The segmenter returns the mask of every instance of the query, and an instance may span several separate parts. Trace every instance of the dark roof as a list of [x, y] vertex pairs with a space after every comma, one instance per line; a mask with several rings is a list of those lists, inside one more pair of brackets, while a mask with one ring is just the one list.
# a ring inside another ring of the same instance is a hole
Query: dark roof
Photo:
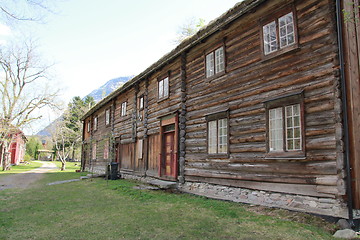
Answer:
[[81, 119], [84, 120], [96, 111], [109, 102], [116, 96], [130, 88], [134, 85], [143, 80], [148, 76], [162, 67], [167, 63], [180, 55], [196, 45], [206, 38], [217, 32], [223, 28], [228, 24], [232, 22], [250, 11], [266, 0], [247, 0], [240, 2], [216, 19], [212, 21], [205, 27], [199, 30], [197, 33], [181, 42], [177, 47], [165, 55], [156, 62], [146, 69], [146, 70], [139, 74], [111, 93], [106, 97], [100, 101], [85, 114]]

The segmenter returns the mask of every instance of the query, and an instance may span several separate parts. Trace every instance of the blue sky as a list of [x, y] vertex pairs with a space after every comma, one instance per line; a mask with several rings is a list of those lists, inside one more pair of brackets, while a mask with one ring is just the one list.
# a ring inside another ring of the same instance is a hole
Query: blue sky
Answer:
[[[202, 18], [208, 22], [218, 17], [241, 0], [138, 0], [134, 1], [114, 0], [63, 0], [57, 2], [55, 8], [57, 14], [49, 14], [45, 24], [27, 24], [26, 31], [36, 39], [42, 54], [47, 61], [56, 63], [53, 68], [54, 84], [63, 89], [62, 99], [67, 102], [74, 96], [84, 96], [113, 78], [131, 75], [137, 75], [165, 54], [176, 47], [173, 41], [180, 26], [192, 18], [198, 19]], [[0, 25], [0, 42], [7, 38], [3, 36], [10, 36], [9, 30]], [[13, 36], [17, 34], [15, 29], [10, 29]]]

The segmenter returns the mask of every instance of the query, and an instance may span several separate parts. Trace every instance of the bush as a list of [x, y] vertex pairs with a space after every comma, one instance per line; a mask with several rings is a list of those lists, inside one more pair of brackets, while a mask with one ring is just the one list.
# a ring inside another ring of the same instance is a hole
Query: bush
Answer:
[[31, 157], [27, 152], [24, 157], [24, 161], [27, 162], [31, 161]]

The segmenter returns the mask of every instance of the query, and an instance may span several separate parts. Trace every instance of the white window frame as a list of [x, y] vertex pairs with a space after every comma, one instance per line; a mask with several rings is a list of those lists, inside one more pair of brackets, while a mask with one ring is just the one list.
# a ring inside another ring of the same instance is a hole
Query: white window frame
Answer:
[[[296, 26], [295, 15], [293, 11], [287, 13], [266, 24], [262, 26], [263, 40], [263, 49], [264, 55], [268, 55], [282, 49], [295, 45], [297, 43], [296, 34], [297, 36], [296, 30]], [[291, 21], [288, 20], [291, 19]]]
[[126, 100], [125, 103], [124, 101], [121, 105], [121, 116], [126, 116], [127, 104]]
[[220, 46], [222, 47], [217, 48], [213, 51], [207, 54], [206, 53], [205, 59], [206, 77], [208, 78], [213, 76], [217, 74], [225, 71], [225, 53], [224, 46]]
[[211, 115], [207, 117], [207, 132], [208, 130], [207, 139], [207, 151], [209, 155], [228, 155], [229, 147], [229, 131], [228, 112], [223, 112], [225, 113], [222, 113]]
[[105, 112], [105, 125], [109, 125], [110, 123], [110, 117], [111, 113], [110, 109], [106, 109]]
[[98, 117], [96, 117], [98, 116], [94, 117], [93, 122], [93, 128], [95, 132], [97, 129], [98, 121]]
[[164, 99], [169, 97], [169, 77], [166, 77], [158, 81], [158, 98], [160, 99]]
[[303, 134], [302, 115], [301, 106], [300, 102], [295, 104], [292, 104], [269, 109], [269, 126], [268, 130], [269, 136], [269, 152], [282, 152], [303, 151], [302, 141], [303, 143]]

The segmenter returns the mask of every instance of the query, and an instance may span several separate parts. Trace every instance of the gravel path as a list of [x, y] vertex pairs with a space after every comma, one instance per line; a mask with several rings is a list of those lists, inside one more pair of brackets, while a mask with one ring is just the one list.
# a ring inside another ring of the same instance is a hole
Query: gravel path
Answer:
[[8, 176], [2, 177], [0, 177], [0, 191], [5, 189], [12, 188], [28, 188], [29, 186], [43, 177], [43, 173], [53, 170], [57, 168], [55, 164], [50, 162], [42, 162], [43, 165], [39, 168], [29, 171], [22, 173], [12, 174]]

